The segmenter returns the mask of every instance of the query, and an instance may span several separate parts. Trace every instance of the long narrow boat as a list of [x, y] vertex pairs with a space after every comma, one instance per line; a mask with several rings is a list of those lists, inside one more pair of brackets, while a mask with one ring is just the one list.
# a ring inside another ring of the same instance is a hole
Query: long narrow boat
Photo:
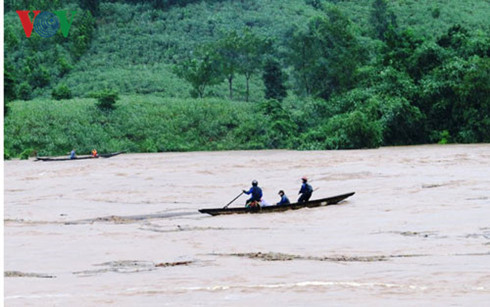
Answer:
[[258, 213], [280, 212], [290, 210], [295, 210], [303, 208], [311, 208], [338, 204], [338, 203], [355, 194], [355, 192], [351, 192], [349, 193], [343, 194], [326, 198], [319, 199], [301, 203], [295, 203], [284, 205], [277, 205], [261, 207], [249, 207], [219, 208], [203, 209], [199, 209], [199, 212], [212, 215], [212, 216], [230, 214]]
[[43, 157], [36, 157], [36, 160], [33, 161], [64, 161], [77, 160], [92, 159], [96, 159], [100, 157], [105, 158], [110, 158], [114, 156], [116, 156], [123, 153], [124, 152], [114, 152], [116, 153], [100, 154], [96, 157], [90, 156], [92, 155], [84, 156], [78, 156], [73, 159], [64, 157], [63, 158]]

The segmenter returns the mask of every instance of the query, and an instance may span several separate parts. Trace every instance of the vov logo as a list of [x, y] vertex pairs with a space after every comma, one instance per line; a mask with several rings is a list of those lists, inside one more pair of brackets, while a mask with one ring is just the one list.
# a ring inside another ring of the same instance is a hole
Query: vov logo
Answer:
[[[64, 37], [67, 37], [75, 15], [77, 11], [54, 11], [54, 13], [46, 11], [32, 11], [32, 12], [34, 16], [31, 22], [29, 14], [31, 11], [21, 10], [16, 11], [19, 17], [24, 29], [27, 38], [31, 37], [33, 28], [36, 33], [42, 37], [47, 38], [52, 36], [56, 34], [61, 27], [61, 31]], [[68, 20], [68, 12], [70, 12], [70, 20]]]

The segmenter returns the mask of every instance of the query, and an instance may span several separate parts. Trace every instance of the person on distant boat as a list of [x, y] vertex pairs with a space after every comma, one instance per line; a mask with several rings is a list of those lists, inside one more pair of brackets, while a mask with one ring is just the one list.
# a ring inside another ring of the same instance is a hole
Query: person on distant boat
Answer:
[[91, 153], [93, 155], [91, 156], [95, 158], [98, 157], [98, 154], [96, 149], [93, 149]]
[[280, 202], [277, 203], [277, 205], [285, 205], [290, 204], [290, 202], [287, 196], [286, 196], [284, 191], [282, 190], [280, 190], [278, 194], [281, 198]]
[[307, 182], [308, 180], [309, 179], [305, 176], [301, 178], [302, 180], [302, 185], [300, 190], [298, 194], [301, 194], [298, 200], [298, 203], [305, 202], [307, 202], [310, 198], [312, 194], [313, 190], [312, 186]]
[[263, 195], [262, 190], [259, 186], [258, 188], [258, 184], [257, 180], [253, 180], [252, 183], [252, 187], [248, 190], [250, 191], [243, 190], [243, 193], [250, 195], [251, 193], [251, 197], [246, 202], [246, 207], [260, 205], [261, 200]]
[[70, 153], [70, 154], [69, 158], [72, 159], [76, 159], [76, 151], [74, 148]]

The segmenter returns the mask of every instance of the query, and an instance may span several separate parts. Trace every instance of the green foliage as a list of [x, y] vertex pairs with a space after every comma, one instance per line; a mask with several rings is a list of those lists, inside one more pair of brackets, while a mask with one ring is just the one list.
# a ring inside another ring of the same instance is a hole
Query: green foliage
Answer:
[[[19, 1], [13, 0], [5, 5], [13, 10], [4, 12], [5, 24], [11, 25], [5, 28], [5, 63], [8, 63], [11, 72], [15, 72], [14, 76], [20, 78], [19, 82], [28, 82], [31, 92], [27, 93], [28, 86], [23, 85], [21, 89], [18, 83], [14, 92], [22, 92], [20, 99], [27, 99], [31, 97], [50, 96], [54, 86], [60, 83], [60, 79], [66, 76], [73, 68], [77, 61], [90, 47], [90, 40], [93, 36], [95, 21], [88, 16], [90, 12], [82, 13], [76, 2], [64, 3], [60, 1]], [[73, 22], [66, 38], [60, 31], [51, 38], [42, 38], [34, 30], [30, 38], [26, 37], [18, 15], [14, 10], [44, 10], [52, 11], [56, 9], [76, 11]]]
[[322, 0], [305, 0], [305, 2], [306, 4], [311, 6], [316, 9], [321, 9], [323, 4], [322, 5]]
[[198, 55], [199, 58], [188, 59], [180, 63], [174, 70], [177, 75], [190, 83], [192, 87], [191, 96], [195, 98], [196, 97], [202, 98], [205, 96], [206, 88], [209, 86], [219, 84], [222, 80], [222, 75], [218, 61], [215, 54], [211, 53], [205, 51], [203, 54]]
[[308, 29], [296, 29], [291, 44], [290, 62], [295, 69], [294, 74], [296, 81], [301, 93], [328, 99], [332, 94], [345, 91], [352, 88], [356, 69], [365, 60], [364, 51], [353, 32], [351, 21], [338, 9], [334, 7], [328, 7], [323, 15], [312, 18], [308, 24]]
[[448, 130], [444, 130], [440, 132], [439, 133], [439, 139], [438, 144], [445, 144], [449, 143], [451, 138], [450, 134]]
[[371, 13], [370, 18], [371, 23], [373, 28], [374, 36], [378, 39], [385, 40], [385, 33], [387, 32], [389, 27], [396, 27], [396, 18], [394, 14], [388, 7], [388, 0], [373, 0]]
[[4, 149], [4, 160], [10, 160], [11, 158], [10, 152], [6, 149]]
[[434, 7], [436, 8], [433, 8], [431, 13], [432, 17], [436, 19], [440, 17], [441, 12], [439, 7]]
[[4, 117], [8, 115], [10, 108], [8, 104], [7, 100], [4, 100], [4, 113], [3, 115]]
[[253, 74], [257, 73], [263, 66], [263, 61], [264, 57], [269, 51], [271, 47], [271, 41], [263, 38], [256, 35], [252, 32], [247, 29], [240, 38], [239, 43], [239, 53], [238, 57], [239, 61], [239, 72], [245, 76], [246, 82], [246, 92], [245, 101], [249, 101], [249, 83], [251, 78]]
[[48, 86], [51, 80], [51, 76], [50, 72], [47, 67], [43, 65], [39, 65], [34, 69], [29, 77], [29, 83], [34, 87], [42, 88]]
[[35, 150], [31, 148], [27, 148], [29, 149], [25, 149], [19, 156], [21, 160], [27, 160], [30, 158], [28, 157], [34, 156], [35, 152]]
[[359, 111], [356, 111], [336, 116], [329, 120], [325, 128], [325, 133], [327, 136], [325, 143], [326, 149], [333, 149], [344, 148], [348, 149], [361, 148], [368, 148], [379, 147], [382, 143], [382, 128], [379, 122], [369, 120], [366, 115]]
[[289, 112], [285, 110], [279, 101], [274, 99], [263, 101], [260, 106], [261, 111], [266, 117], [267, 135], [268, 139], [266, 148], [288, 148], [292, 147], [292, 142], [298, 128], [296, 124], [292, 119]]
[[459, 142], [485, 142], [489, 140], [490, 88], [490, 78], [489, 74], [490, 62], [489, 58], [482, 58], [475, 56], [467, 60], [458, 57], [450, 59], [423, 80], [422, 85], [422, 107], [428, 115], [429, 130], [439, 131], [448, 130], [455, 140]]
[[15, 48], [17, 47], [19, 43], [19, 39], [14, 31], [12, 26], [6, 26], [4, 32], [4, 45], [8, 48], [10, 49]]
[[110, 111], [115, 109], [115, 104], [119, 98], [118, 93], [116, 90], [110, 89], [105, 89], [105, 90], [98, 92], [93, 93], [89, 96], [97, 99], [97, 101], [96, 106], [101, 110], [106, 111]]
[[235, 75], [239, 70], [239, 56], [241, 49], [241, 45], [240, 43], [241, 39], [239, 35], [236, 31], [231, 31], [222, 38], [209, 47], [215, 50], [218, 62], [220, 62], [221, 66], [221, 71], [228, 81], [229, 85], [229, 99], [233, 99], [233, 82]]
[[26, 148], [37, 148], [39, 155], [63, 155], [74, 146], [79, 154], [88, 153], [95, 147], [100, 153], [123, 150], [135, 152], [150, 151], [171, 151], [249, 149], [267, 148], [269, 142], [268, 131], [268, 118], [251, 104], [214, 99], [172, 99], [149, 96], [123, 96], [115, 109], [110, 113], [97, 111], [92, 99], [75, 99], [68, 101], [39, 100], [27, 102], [12, 102], [12, 111], [5, 121], [5, 147], [10, 153], [19, 154]]
[[31, 98], [32, 88], [28, 82], [23, 82], [18, 86], [17, 91], [17, 96], [19, 99], [26, 100], [30, 100]]
[[386, 66], [392, 66], [399, 70], [407, 70], [411, 56], [415, 51], [422, 43], [422, 38], [416, 35], [412, 29], [407, 29], [400, 32], [400, 31], [392, 27], [389, 27], [385, 35], [386, 39], [386, 46], [384, 52], [383, 64]]
[[[4, 108], [6, 107], [6, 103], [10, 101], [14, 100], [17, 98], [16, 87], [16, 80], [13, 69], [11, 65], [5, 65], [4, 70]], [[6, 114], [7, 113], [5, 109], [3, 110], [5, 110], [4, 114]]]
[[178, 6], [183, 7], [189, 4], [199, 1], [195, 0], [153, 0], [149, 1], [137, 0], [126, 0], [123, 2], [132, 3], [151, 3], [154, 8], [157, 8], [167, 10], [174, 6]]
[[[308, 141], [301, 147], [312, 149], [344, 149], [367, 148], [379, 147], [382, 143], [382, 128], [379, 122], [370, 120], [365, 114], [359, 111], [340, 114], [331, 118], [322, 126], [317, 130], [312, 130], [303, 137]], [[310, 144], [314, 144], [318, 144], [312, 148]]]
[[73, 67], [65, 57], [61, 56], [57, 59], [57, 63], [59, 67], [59, 73], [60, 77], [62, 77], [68, 73]]
[[[404, 145], [420, 143], [424, 138], [425, 126], [425, 117], [417, 107], [411, 105], [407, 99], [396, 97], [384, 97], [384, 100], [380, 97], [373, 97], [374, 102], [379, 109], [380, 115], [380, 119], [383, 131], [383, 144], [388, 145]], [[381, 99], [377, 101], [376, 99]]]
[[[313, 149], [370, 147], [431, 142], [490, 142], [489, 70], [490, 42], [488, 20], [489, 2], [476, 0], [460, 1], [365, 0], [353, 1], [294, 0], [289, 2], [273, 1], [182, 1], [166, 0], [82, 1], [10, 0], [5, 2], [4, 87], [5, 94], [6, 132], [5, 147], [14, 156], [29, 148], [38, 148], [48, 153], [64, 153], [74, 146], [88, 152], [92, 147], [136, 151], [289, 148]], [[78, 10], [67, 38], [60, 33], [46, 40], [35, 33], [27, 39], [14, 9]], [[91, 100], [76, 99], [90, 92], [105, 93], [97, 105], [113, 112], [100, 112]], [[69, 102], [42, 100], [49, 97], [68, 97], [68, 88], [75, 98]], [[117, 97], [108, 92], [107, 87], [124, 96], [113, 110]], [[277, 59], [277, 63], [263, 65], [264, 57]], [[188, 96], [216, 98], [192, 100]], [[290, 95], [285, 98], [286, 88], [290, 89]], [[273, 99], [262, 102], [264, 96]]]
[[423, 76], [428, 74], [434, 69], [440, 66], [444, 62], [447, 57], [448, 52], [436, 44], [432, 43], [425, 42], [419, 46], [414, 50], [407, 63], [407, 72], [415, 79], [413, 80], [419, 81]]
[[338, 103], [334, 98], [328, 102], [322, 99], [315, 98], [303, 99], [299, 99], [296, 97], [289, 96], [281, 103], [286, 110], [290, 110], [291, 118], [298, 128], [297, 136], [301, 133], [305, 133], [314, 130], [319, 126], [326, 122], [329, 118], [339, 113], [340, 108]]
[[190, 83], [193, 86], [192, 97], [203, 97], [206, 86], [220, 84], [223, 79], [227, 78], [229, 86], [229, 98], [233, 100], [233, 84], [236, 74], [241, 73], [245, 78], [246, 84], [245, 97], [245, 101], [249, 101], [250, 85], [250, 81], [253, 75], [258, 72], [262, 65], [263, 59], [272, 44], [269, 41], [256, 35], [248, 30], [244, 30], [243, 34], [239, 34], [235, 31], [229, 32], [221, 39], [211, 43], [201, 46], [194, 51], [191, 59], [184, 60], [175, 69], [176, 74]]
[[59, 8], [61, 4], [61, 0], [5, 0], [4, 3], [5, 10], [49, 10]]
[[286, 88], [284, 84], [286, 80], [286, 75], [282, 72], [281, 67], [277, 61], [272, 59], [268, 59], [264, 66], [263, 79], [265, 88], [265, 99], [276, 99], [281, 102], [287, 95]]
[[[73, 39], [72, 53], [75, 59], [79, 59], [88, 49], [90, 46], [95, 28], [95, 20], [91, 12], [86, 11], [80, 14], [80, 18], [77, 22], [75, 27], [71, 31], [70, 37], [72, 41]], [[92, 2], [98, 2], [97, 0]]]
[[449, 28], [449, 29], [446, 34], [442, 36], [437, 40], [437, 44], [445, 48], [450, 48], [456, 50], [460, 49], [466, 42], [467, 40], [468, 32], [465, 28], [458, 24]]
[[66, 99], [70, 99], [72, 98], [72, 94], [70, 88], [65, 84], [60, 84], [59, 86], [52, 90], [52, 98], [58, 100]]
[[99, 14], [100, 8], [100, 0], [84, 0], [80, 1], [80, 7], [85, 10], [89, 10], [92, 16], [96, 16]]

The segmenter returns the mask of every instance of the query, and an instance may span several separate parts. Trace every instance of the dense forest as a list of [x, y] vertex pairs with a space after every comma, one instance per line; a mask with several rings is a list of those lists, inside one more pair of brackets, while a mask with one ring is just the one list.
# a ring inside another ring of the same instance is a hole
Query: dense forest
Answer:
[[[82, 153], [96, 147], [100, 152], [125, 150], [134, 152], [282, 148], [306, 150], [372, 148], [381, 146], [432, 143], [463, 143], [490, 142], [490, 2], [483, 0], [392, 0], [305, 0], [277, 1], [273, 0], [241, 1], [224, 0], [82, 1], [6, 0], [4, 20], [4, 84], [5, 157], [16, 156], [64, 154], [73, 148]], [[34, 30], [28, 39], [16, 10], [69, 11], [73, 21], [66, 37], [60, 31], [51, 37], [40, 37]]]

